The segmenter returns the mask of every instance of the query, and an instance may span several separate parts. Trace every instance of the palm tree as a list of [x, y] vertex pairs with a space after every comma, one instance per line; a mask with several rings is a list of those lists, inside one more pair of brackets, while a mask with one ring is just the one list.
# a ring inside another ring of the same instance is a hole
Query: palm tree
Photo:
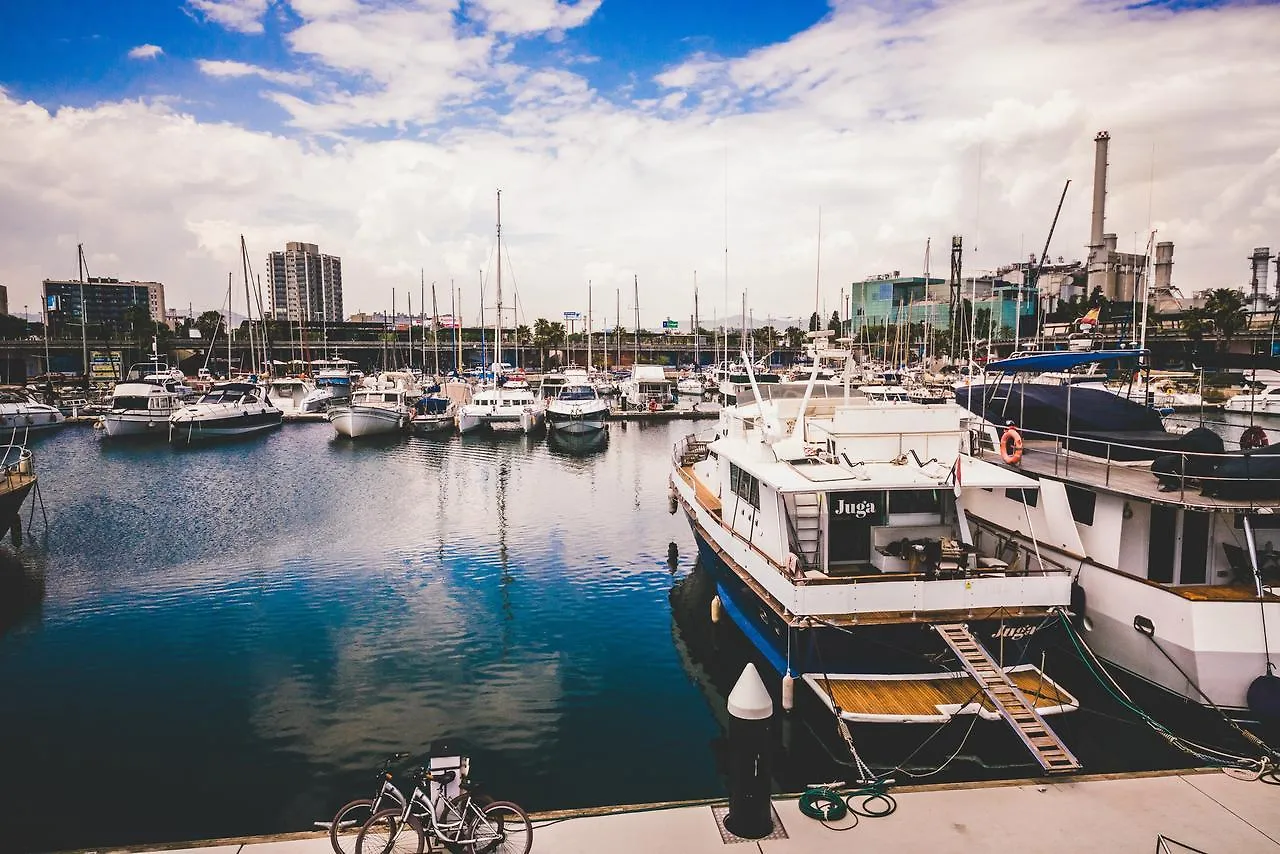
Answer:
[[1206, 296], [1204, 308], [1205, 315], [1212, 320], [1215, 336], [1220, 343], [1220, 352], [1224, 354], [1229, 351], [1231, 339], [1246, 326], [1248, 319], [1242, 292], [1233, 288], [1217, 288], [1210, 291]]

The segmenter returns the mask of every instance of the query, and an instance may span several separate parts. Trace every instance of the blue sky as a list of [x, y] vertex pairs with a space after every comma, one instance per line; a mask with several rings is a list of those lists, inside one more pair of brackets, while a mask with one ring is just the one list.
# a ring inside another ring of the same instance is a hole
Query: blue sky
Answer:
[[1087, 241], [1093, 137], [1102, 128], [1112, 133], [1107, 222], [1122, 246], [1144, 245], [1149, 229], [1176, 243], [1175, 279], [1185, 293], [1238, 282], [1251, 248], [1280, 241], [1280, 60], [1273, 36], [1280, 28], [1276, 3], [1095, 0], [781, 0], [761, 4], [713, 0], [391, 0], [46, 0], [5, 5], [0, 31], [0, 277], [13, 303], [34, 302], [41, 278], [75, 274], [75, 244], [83, 242], [95, 274], [165, 282], [171, 305], [217, 307], [243, 234], [255, 259], [293, 239], [343, 257], [347, 312], [384, 306], [391, 290], [426, 280], [473, 282], [493, 261], [493, 191], [504, 189], [504, 234], [522, 304], [534, 315], [585, 309], [587, 283], [608, 298], [640, 277], [643, 323], [689, 314], [694, 270], [712, 314], [747, 300], [755, 316], [805, 317], [813, 310], [818, 211], [823, 211], [818, 303], [834, 306], [842, 284], [889, 270], [918, 270], [926, 248], [965, 235], [967, 270], [996, 269], [1042, 241], [1065, 179], [1073, 180], [1050, 254], [1079, 258]]

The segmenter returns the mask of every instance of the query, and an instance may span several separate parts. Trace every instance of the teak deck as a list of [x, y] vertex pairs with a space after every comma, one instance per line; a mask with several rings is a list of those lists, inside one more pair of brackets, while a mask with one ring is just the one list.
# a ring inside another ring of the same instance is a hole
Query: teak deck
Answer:
[[[883, 679], [866, 678], [850, 679], [814, 677], [813, 682], [820, 694], [827, 693], [846, 714], [854, 718], [870, 719], [880, 717], [934, 720], [948, 718], [959, 708], [971, 704], [981, 704], [985, 717], [997, 717], [996, 711], [975, 680], [967, 674], [961, 677], [923, 676], [919, 678]], [[1079, 705], [1075, 697], [1034, 667], [1007, 672], [1011, 680], [1040, 712], [1054, 710], [1058, 707], [1074, 707]]]

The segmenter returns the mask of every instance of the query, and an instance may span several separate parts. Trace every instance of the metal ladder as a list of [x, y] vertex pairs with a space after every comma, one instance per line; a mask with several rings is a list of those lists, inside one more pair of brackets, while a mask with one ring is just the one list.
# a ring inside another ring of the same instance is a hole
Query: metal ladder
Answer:
[[958, 657], [965, 668], [977, 682], [986, 696], [1047, 773], [1052, 774], [1073, 772], [1082, 769], [1080, 763], [1022, 693], [963, 624], [935, 624], [934, 628]]
[[812, 567], [818, 566], [821, 541], [819, 495], [812, 493], [796, 493], [787, 496], [793, 503], [794, 511], [793, 518], [797, 544], [807, 564]]

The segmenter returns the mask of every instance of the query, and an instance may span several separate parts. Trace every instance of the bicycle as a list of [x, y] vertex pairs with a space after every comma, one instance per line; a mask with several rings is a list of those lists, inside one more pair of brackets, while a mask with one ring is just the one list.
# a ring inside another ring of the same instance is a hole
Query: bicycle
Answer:
[[532, 846], [533, 827], [527, 815], [517, 804], [504, 801], [494, 801], [481, 808], [472, 792], [465, 787], [457, 797], [448, 797], [448, 785], [459, 778], [459, 772], [452, 770], [433, 773], [424, 767], [412, 771], [415, 787], [408, 801], [400, 809], [388, 808], [374, 814], [362, 828], [356, 839], [355, 854], [423, 854], [432, 839], [452, 848], [456, 846], [463, 854], [528, 854]]
[[406, 803], [406, 798], [392, 782], [391, 767], [409, 758], [410, 753], [396, 753], [387, 757], [380, 766], [376, 776], [380, 786], [372, 799], [356, 799], [346, 804], [338, 810], [329, 826], [329, 836], [335, 854], [356, 854], [356, 841], [359, 831], [371, 817], [386, 807], [390, 800], [402, 806]]

